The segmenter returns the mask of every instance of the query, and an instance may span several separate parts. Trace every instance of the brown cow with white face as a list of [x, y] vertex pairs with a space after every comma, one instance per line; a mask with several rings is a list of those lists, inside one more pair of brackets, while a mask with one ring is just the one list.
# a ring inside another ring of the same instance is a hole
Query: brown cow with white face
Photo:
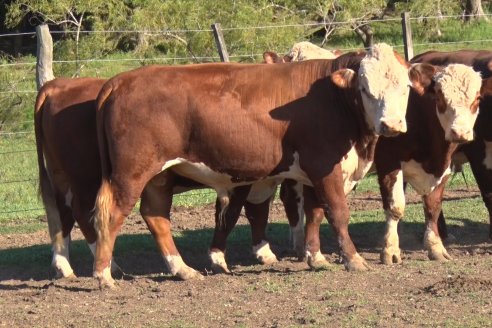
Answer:
[[[459, 166], [463, 165], [463, 159], [470, 162], [470, 165], [482, 195], [483, 200], [489, 213], [489, 217], [492, 223], [492, 129], [492, 96], [485, 96], [480, 102], [480, 111], [474, 128], [475, 138], [473, 141], [459, 146], [457, 151], [453, 156], [453, 162]], [[492, 51], [484, 50], [459, 50], [457, 51], [447, 52], [431, 51], [415, 56], [411, 61], [417, 63], [430, 63], [436, 65], [446, 65], [454, 63], [458, 63], [470, 66], [476, 71], [480, 72], [483, 78], [488, 78], [492, 77]], [[441, 210], [440, 221], [440, 234], [446, 236], [446, 228], [443, 215]], [[492, 240], [492, 225], [491, 223], [489, 231], [489, 236]]]
[[[313, 186], [337, 234], [346, 266], [350, 269], [364, 269], [366, 264], [356, 251], [347, 230], [349, 215], [343, 185], [341, 161], [354, 146], [360, 151], [371, 146], [377, 134], [391, 135], [406, 131], [405, 112], [410, 83], [407, 64], [386, 45], [376, 45], [369, 53], [342, 56], [335, 60], [309, 61], [286, 65], [209, 64], [173, 67], [150, 66], [118, 75], [106, 83], [99, 94], [97, 119], [103, 178], [96, 202], [95, 224], [98, 235], [94, 273], [102, 286], [113, 286], [109, 267], [115, 239], [122, 222], [142, 195], [141, 211], [147, 214], [146, 220], [172, 273], [185, 279], [199, 277], [198, 273], [184, 264], [172, 240], [170, 229], [169, 214], [172, 198], [172, 172], [210, 186], [216, 190], [223, 206], [228, 203], [230, 190], [256, 181], [290, 178]], [[347, 67], [334, 71], [343, 60]]]

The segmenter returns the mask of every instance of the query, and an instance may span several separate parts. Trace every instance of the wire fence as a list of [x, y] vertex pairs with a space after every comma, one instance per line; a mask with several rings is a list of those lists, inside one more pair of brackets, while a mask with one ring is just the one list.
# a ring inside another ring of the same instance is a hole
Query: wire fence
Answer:
[[[14, 117], [4, 119], [0, 117], [0, 218], [31, 217], [43, 214], [43, 208], [37, 196], [38, 184], [36, 154], [32, 119], [19, 119]], [[55, 67], [74, 64], [79, 65], [75, 71], [91, 76], [109, 77], [119, 72], [150, 63], [167, 63], [209, 61], [219, 61], [219, 56], [208, 53], [198, 54], [191, 53], [187, 56], [174, 55], [164, 56], [141, 57], [134, 56], [117, 58], [107, 57], [103, 54], [89, 58], [72, 59], [68, 58], [58, 58], [52, 62]], [[25, 106], [31, 114], [36, 92], [35, 83], [35, 58], [29, 56], [27, 61], [0, 58], [0, 105], [5, 113], [16, 106]], [[468, 47], [492, 49], [492, 29], [489, 33], [482, 33], [491, 37], [473, 37], [466, 33], [461, 33], [462, 39], [456, 40], [435, 38], [422, 41], [418, 37], [413, 46], [421, 51], [435, 49], [455, 49], [459, 44]], [[254, 26], [222, 27], [223, 32], [243, 31], [247, 30], [257, 34], [259, 31], [298, 28], [324, 27], [326, 23], [309, 23], [305, 24], [289, 24]], [[142, 33], [155, 36], [173, 33], [211, 33], [213, 29], [184, 29], [164, 30], [78, 31], [82, 34]], [[283, 54], [289, 49], [259, 49], [253, 45], [241, 53], [235, 47], [229, 58], [238, 61], [245, 59], [252, 61], [259, 60], [265, 50], [273, 50]], [[175, 195], [177, 200], [182, 200], [181, 204], [188, 204], [187, 199], [204, 198], [210, 203], [215, 199], [215, 193], [208, 189]], [[463, 14], [453, 16], [410, 17], [415, 28], [427, 29], [429, 20], [463, 20]], [[387, 18], [378, 20], [360, 21], [356, 24], [392, 24], [392, 28], [402, 20], [398, 18]], [[12, 33], [0, 35], [0, 40], [20, 36], [32, 38], [36, 35], [33, 31], [26, 33]], [[353, 43], [340, 43], [336, 48], [342, 51], [350, 51], [362, 48]], [[334, 25], [353, 29], [354, 21], [333, 22]], [[401, 50], [404, 46], [401, 38], [389, 43], [394, 47]], [[53, 31], [52, 34], [70, 34], [76, 31]], [[489, 19], [492, 14], [485, 14]]]

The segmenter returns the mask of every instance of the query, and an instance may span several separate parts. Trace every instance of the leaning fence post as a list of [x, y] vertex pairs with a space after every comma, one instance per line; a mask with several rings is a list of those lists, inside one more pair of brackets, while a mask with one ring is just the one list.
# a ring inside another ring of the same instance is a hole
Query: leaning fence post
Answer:
[[405, 58], [408, 62], [409, 61], [413, 58], [413, 44], [411, 27], [410, 16], [408, 12], [405, 12], [401, 14], [402, 20], [402, 24], [403, 38], [404, 46]]
[[42, 86], [46, 82], [54, 79], [53, 68], [52, 70], [53, 52], [53, 43], [51, 35], [47, 24], [43, 24], [36, 27], [37, 45], [37, 54], [36, 77], [37, 89], [39, 90]]
[[215, 23], [211, 25], [216, 43], [221, 61], [224, 62], [229, 62], [229, 56], [227, 50], [225, 41], [222, 32], [221, 27], [219, 23]]

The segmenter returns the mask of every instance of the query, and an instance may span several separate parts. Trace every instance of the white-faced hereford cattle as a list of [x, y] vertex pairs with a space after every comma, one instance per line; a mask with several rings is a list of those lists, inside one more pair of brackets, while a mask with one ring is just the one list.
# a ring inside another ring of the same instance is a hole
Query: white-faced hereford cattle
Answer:
[[[98, 96], [97, 127], [103, 179], [96, 201], [95, 225], [98, 233], [94, 273], [103, 287], [115, 284], [109, 269], [115, 239], [124, 219], [141, 196], [141, 210], [172, 273], [189, 278], [200, 276], [197, 272], [185, 265], [172, 240], [169, 217], [172, 198], [173, 172], [215, 188], [225, 211], [231, 189], [256, 182], [290, 178], [314, 187], [317, 198], [336, 232], [346, 267], [350, 269], [366, 269], [366, 263], [356, 251], [348, 233], [349, 213], [344, 191], [341, 161], [354, 147], [360, 152], [372, 147], [376, 134], [393, 135], [406, 131], [405, 112], [408, 99], [410, 80], [408, 75], [409, 67], [388, 45], [377, 45], [364, 56], [353, 54], [333, 60], [319, 60], [279, 65], [210, 64], [173, 67], [151, 66], [120, 74], [107, 82]], [[345, 60], [347, 67], [334, 72], [338, 60]]]
[[[423, 198], [427, 227], [424, 242], [431, 259], [442, 260], [449, 257], [440, 240], [436, 225], [439, 212], [441, 208], [442, 192], [449, 173], [451, 155], [459, 143], [472, 140], [473, 136], [472, 129], [478, 113], [478, 98], [490, 91], [489, 79], [483, 81], [473, 69], [464, 65], [450, 65], [445, 67], [429, 66], [416, 66], [411, 72], [417, 92], [411, 91], [406, 117], [409, 128], [406, 133], [393, 138], [379, 137], [374, 155], [387, 221], [387, 232], [385, 238], [385, 246], [381, 254], [381, 260], [385, 263], [400, 262], [401, 258], [396, 227], [404, 211], [405, 200], [403, 190], [403, 181], [409, 182]], [[324, 265], [326, 261], [319, 251], [319, 226], [324, 216], [322, 207], [316, 202], [314, 191], [308, 186], [304, 186], [304, 195], [299, 183], [287, 180], [282, 183], [280, 195], [285, 207], [299, 256], [300, 255], [304, 210], [307, 218], [305, 244], [308, 264], [313, 267]], [[361, 171], [365, 158], [359, 155], [352, 158], [348, 157], [342, 161], [342, 168], [352, 168], [344, 170], [345, 193], [351, 192], [355, 183], [363, 177], [366, 171]], [[252, 221], [253, 231], [257, 230], [254, 226], [266, 226], [267, 215], [264, 211], [262, 215], [257, 215], [260, 220]]]
[[[489, 213], [489, 218], [492, 224], [492, 117], [492, 96], [484, 96], [480, 103], [480, 109], [474, 129], [475, 137], [473, 141], [459, 146], [457, 151], [453, 156], [453, 162], [460, 162], [465, 156], [469, 163], [478, 185], [484, 202]], [[411, 62], [420, 63], [430, 63], [436, 65], [447, 65], [453, 63], [461, 63], [472, 67], [482, 74], [482, 78], [488, 78], [492, 77], [492, 51], [480, 50], [458, 50], [460, 51], [447, 52], [430, 51], [419, 55], [413, 58]], [[441, 211], [440, 220], [440, 233], [446, 234], [444, 218]], [[492, 238], [492, 225], [491, 223], [489, 231], [489, 237]]]

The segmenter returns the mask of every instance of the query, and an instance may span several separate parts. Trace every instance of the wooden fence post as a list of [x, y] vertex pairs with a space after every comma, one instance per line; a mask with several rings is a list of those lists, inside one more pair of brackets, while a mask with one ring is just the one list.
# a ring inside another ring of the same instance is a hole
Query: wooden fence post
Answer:
[[221, 61], [224, 62], [229, 62], [229, 56], [227, 50], [225, 41], [222, 32], [221, 28], [219, 23], [215, 23], [211, 25], [216, 43]]
[[413, 53], [413, 44], [411, 27], [410, 16], [408, 12], [405, 12], [401, 14], [402, 20], [402, 24], [403, 38], [404, 46], [405, 58], [408, 62], [409, 61], [413, 58], [414, 54]]
[[37, 56], [36, 75], [37, 89], [39, 90], [42, 86], [46, 82], [54, 79], [53, 68], [52, 70], [53, 52], [53, 43], [51, 35], [47, 24], [43, 24], [36, 27], [37, 45]]

